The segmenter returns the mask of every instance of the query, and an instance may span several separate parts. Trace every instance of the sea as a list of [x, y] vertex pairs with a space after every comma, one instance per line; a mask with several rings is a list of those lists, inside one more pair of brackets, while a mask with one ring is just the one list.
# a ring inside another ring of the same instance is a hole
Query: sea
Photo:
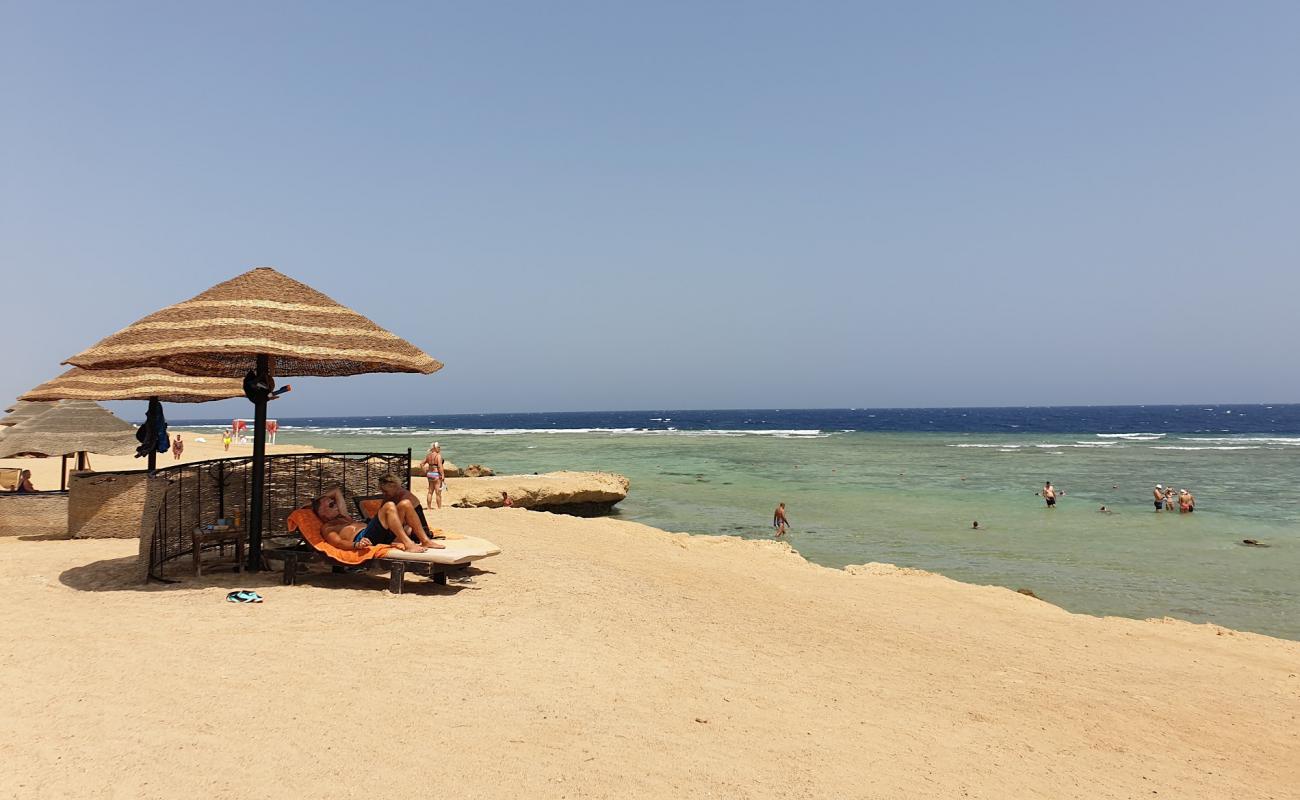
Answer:
[[[775, 504], [785, 502], [792, 528], [785, 538], [807, 560], [829, 567], [880, 561], [935, 572], [961, 581], [1023, 589], [1073, 612], [1139, 618], [1173, 618], [1300, 640], [1300, 405], [1204, 405], [1013, 408], [672, 410], [310, 418], [279, 418], [278, 441], [351, 452], [411, 450], [418, 460], [436, 439], [446, 458], [459, 465], [484, 464], [502, 474], [577, 470], [614, 471], [630, 478], [631, 491], [615, 516], [672, 531], [768, 540]], [[1193, 514], [1155, 512], [1151, 492], [1156, 484], [1190, 489], [1197, 501]], [[227, 419], [173, 424], [201, 435], [230, 423]], [[1049, 480], [1061, 495], [1056, 508], [1049, 511], [1039, 493]]]

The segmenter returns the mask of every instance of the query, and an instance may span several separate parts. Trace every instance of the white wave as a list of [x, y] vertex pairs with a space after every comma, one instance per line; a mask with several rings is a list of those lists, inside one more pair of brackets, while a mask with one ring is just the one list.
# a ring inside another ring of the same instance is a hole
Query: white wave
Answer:
[[1226, 444], [1247, 443], [1300, 446], [1300, 437], [1264, 437], [1242, 436], [1240, 437], [1179, 437], [1180, 441], [1217, 444]]
[[1155, 433], [1138, 432], [1134, 433], [1127, 433], [1107, 434], [1099, 433], [1095, 435], [1100, 438], [1115, 439], [1122, 439], [1136, 441], [1150, 441], [1157, 440], [1166, 436], [1164, 433]]
[[833, 434], [816, 429], [743, 430], [735, 429], [714, 429], [683, 431], [675, 428], [657, 429], [628, 427], [624, 428], [515, 428], [507, 429], [485, 428], [455, 428], [418, 430], [407, 427], [300, 427], [295, 432], [345, 436], [400, 436], [404, 437], [459, 436], [485, 436], [589, 434], [655, 436], [704, 436], [727, 437], [762, 436], [793, 439], [802, 438], [826, 438]]
[[1183, 451], [1221, 451], [1244, 450], [1251, 450], [1262, 449], [1258, 446], [1206, 446], [1202, 447], [1186, 446], [1178, 446], [1168, 445], [1166, 446], [1156, 446], [1151, 449]]

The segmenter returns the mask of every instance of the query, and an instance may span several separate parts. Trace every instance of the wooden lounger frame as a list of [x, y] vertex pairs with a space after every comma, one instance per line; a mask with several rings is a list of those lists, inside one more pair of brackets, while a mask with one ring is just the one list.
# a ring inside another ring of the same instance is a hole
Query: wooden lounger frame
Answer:
[[368, 570], [372, 564], [390, 572], [389, 591], [395, 594], [402, 594], [406, 572], [426, 576], [439, 585], [446, 585], [448, 572], [465, 568], [469, 564], [447, 564], [391, 558], [375, 558], [358, 565], [343, 564], [314, 549], [291, 548], [265, 549], [264, 555], [284, 560], [283, 585], [296, 585], [300, 567], [313, 562], [319, 562], [343, 567], [357, 566]]

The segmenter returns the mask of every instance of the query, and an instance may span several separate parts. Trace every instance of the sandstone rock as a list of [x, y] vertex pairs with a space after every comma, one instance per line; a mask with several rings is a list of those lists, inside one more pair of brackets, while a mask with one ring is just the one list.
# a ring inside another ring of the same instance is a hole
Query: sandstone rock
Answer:
[[473, 478], [484, 477], [490, 477], [495, 475], [494, 471], [489, 468], [479, 464], [472, 464], [462, 471], [463, 477], [469, 477]]
[[458, 507], [502, 507], [502, 491], [508, 492], [514, 507], [585, 516], [594, 516], [607, 513], [628, 494], [629, 482], [627, 478], [618, 474], [590, 472], [558, 472], [539, 475], [515, 475], [449, 479], [443, 494], [443, 504]]

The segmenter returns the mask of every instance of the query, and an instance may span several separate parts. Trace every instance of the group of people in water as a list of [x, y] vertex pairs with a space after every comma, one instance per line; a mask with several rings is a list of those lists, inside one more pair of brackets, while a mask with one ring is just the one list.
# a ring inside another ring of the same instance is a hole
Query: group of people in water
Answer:
[[1195, 498], [1189, 490], [1185, 488], [1176, 491], [1173, 487], [1167, 487], [1157, 483], [1153, 490], [1153, 500], [1156, 512], [1176, 510], [1180, 513], [1192, 513], [1195, 509]]
[[[1176, 490], [1172, 487], [1167, 487], [1162, 484], [1156, 484], [1153, 491], [1153, 500], [1156, 511], [1177, 511], [1181, 513], [1190, 513], [1195, 511], [1195, 496], [1187, 489]], [[1054, 509], [1059, 498], [1064, 496], [1065, 492], [1056, 488], [1049, 481], [1044, 483], [1044, 488], [1035, 494], [1044, 498], [1047, 508]], [[1103, 513], [1111, 513], [1111, 509], [1104, 505], [1097, 509]]]

